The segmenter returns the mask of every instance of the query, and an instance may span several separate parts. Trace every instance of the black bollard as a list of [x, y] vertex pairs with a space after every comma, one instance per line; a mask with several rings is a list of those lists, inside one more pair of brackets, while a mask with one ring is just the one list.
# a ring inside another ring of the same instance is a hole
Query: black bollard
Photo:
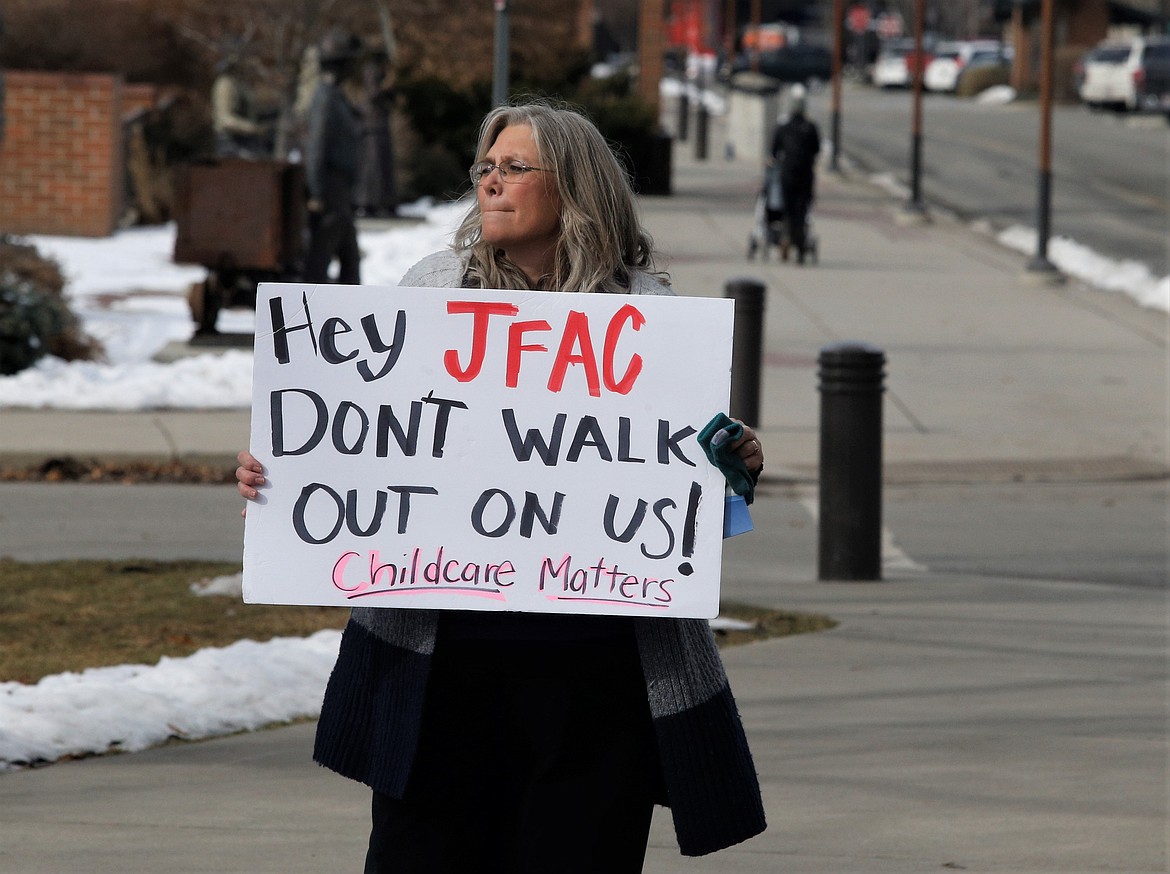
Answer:
[[695, 152], [695, 159], [702, 161], [708, 158], [708, 144], [709, 114], [701, 93], [696, 109]]
[[760, 389], [762, 361], [765, 287], [762, 282], [749, 278], [737, 278], [726, 282], [725, 297], [734, 300], [734, 323], [731, 384], [730, 415], [753, 426], [760, 425]]
[[820, 474], [818, 580], [880, 581], [881, 577], [883, 389], [885, 352], [866, 343], [844, 342], [825, 346], [819, 354], [821, 406], [820, 417]]
[[683, 89], [679, 95], [678, 101], [676, 138], [681, 142], [685, 142], [688, 137], [689, 115], [689, 102], [690, 98], [687, 90], [687, 86], [684, 84]]

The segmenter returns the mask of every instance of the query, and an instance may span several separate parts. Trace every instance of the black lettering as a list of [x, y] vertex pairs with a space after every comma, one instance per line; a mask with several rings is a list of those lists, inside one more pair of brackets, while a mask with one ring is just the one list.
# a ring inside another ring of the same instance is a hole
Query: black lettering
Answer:
[[631, 520], [621, 534], [617, 533], [614, 526], [617, 508], [620, 500], [617, 496], [610, 494], [607, 504], [604, 519], [605, 533], [613, 540], [623, 543], [630, 542], [640, 526], [645, 516], [648, 506], [645, 500], [639, 499]]
[[402, 535], [406, 532], [410, 509], [410, 496], [416, 494], [438, 495], [438, 491], [435, 487], [421, 486], [387, 486], [387, 490], [399, 494], [399, 512], [397, 533]]
[[352, 328], [343, 320], [332, 316], [325, 322], [321, 331], [320, 344], [322, 358], [329, 364], [341, 364], [356, 357], [358, 351], [354, 350], [343, 356], [338, 350], [336, 344], [336, 335], [352, 332]]
[[698, 432], [693, 427], [687, 426], [671, 434], [669, 421], [660, 419], [658, 431], [658, 464], [670, 464], [670, 454], [675, 455], [678, 459], [690, 466], [697, 466], [681, 450], [678, 445], [682, 440]]
[[682, 556], [687, 557], [693, 557], [697, 526], [697, 514], [702, 493], [701, 485], [693, 480], [690, 490], [687, 511], [684, 524], [682, 547]]
[[360, 525], [357, 518], [357, 502], [358, 493], [356, 489], [352, 489], [347, 492], [345, 512], [346, 525], [349, 532], [356, 536], [371, 536], [379, 531], [387, 504], [387, 494], [380, 490], [376, 492], [375, 507], [373, 518], [367, 528], [363, 529]]
[[306, 320], [304, 324], [288, 326], [285, 320], [282, 301], [279, 296], [274, 297], [269, 300], [270, 313], [273, 329], [273, 340], [275, 357], [280, 364], [287, 364], [291, 361], [287, 337], [290, 332], [308, 328], [308, 334], [314, 350], [314, 356], [318, 354], [317, 340], [313, 327], [308, 304], [308, 294], [302, 293], [302, 302]]
[[432, 457], [439, 458], [443, 457], [444, 448], [449, 417], [451, 409], [467, 409], [467, 404], [459, 401], [433, 397], [433, 391], [421, 399], [425, 403], [437, 405], [436, 419], [432, 445]]
[[592, 446], [596, 448], [601, 459], [608, 462], [612, 460], [612, 455], [607, 445], [596, 418], [592, 416], [583, 416], [566, 456], [568, 462], [577, 462], [584, 446]]
[[[324, 400], [312, 390], [292, 388], [270, 392], [270, 416], [272, 432], [272, 457], [279, 457], [290, 455], [295, 456], [305, 454], [314, 448], [324, 436], [328, 425], [328, 411]], [[283, 412], [284, 395], [288, 393], [296, 393], [306, 395], [313, 404], [316, 415], [316, 421], [313, 432], [303, 445], [293, 450], [286, 449]]]
[[639, 548], [644, 556], [651, 559], [664, 559], [673, 551], [675, 540], [674, 532], [670, 524], [663, 515], [663, 510], [668, 507], [674, 509], [677, 505], [671, 498], [662, 498], [655, 502], [653, 509], [654, 516], [659, 520], [667, 534], [668, 541], [665, 551], [660, 554], [654, 554], [648, 551], [644, 541]]
[[567, 417], [565, 413], [556, 414], [550, 440], [546, 442], [540, 431], [535, 428], [529, 429], [524, 437], [520, 437], [514, 410], [505, 408], [501, 410], [506, 432], [516, 460], [522, 462], [529, 461], [534, 449], [544, 464], [551, 467], [557, 464], [563, 432]]
[[[356, 455], [361, 453], [369, 430], [369, 418], [363, 409], [354, 402], [350, 401], [341, 401], [334, 416], [331, 435], [333, 445], [337, 452], [344, 455]], [[350, 412], [356, 412], [360, 424], [355, 442], [351, 445], [346, 445], [345, 438], [345, 426]]]
[[[471, 519], [474, 530], [481, 535], [494, 538], [503, 536], [510, 528], [516, 516], [516, 508], [510, 496], [505, 492], [499, 489], [488, 489], [483, 492], [474, 506]], [[503, 520], [498, 526], [493, 529], [489, 530], [484, 527], [483, 515], [491, 499], [498, 496], [505, 500], [506, 509]]]
[[630, 455], [630, 436], [631, 420], [627, 417], [620, 417], [619, 422], [618, 445], [618, 461], [623, 462], [645, 463], [645, 458], [635, 457]]
[[[339, 494], [328, 486], [320, 483], [310, 483], [303, 488], [294, 506], [292, 523], [295, 532], [302, 541], [313, 544], [321, 544], [328, 543], [336, 537], [345, 521], [346, 515], [344, 502]], [[336, 521], [331, 531], [323, 537], [318, 538], [313, 536], [308, 530], [305, 515], [310, 498], [318, 491], [324, 492], [332, 498], [336, 506]]]
[[361, 319], [362, 326], [371, 347], [377, 353], [389, 353], [381, 370], [374, 374], [364, 359], [357, 364], [357, 369], [364, 381], [371, 382], [384, 376], [394, 367], [401, 353], [406, 333], [406, 311], [399, 310], [396, 317], [393, 342], [387, 346], [381, 339], [374, 314], [368, 314]]
[[388, 445], [389, 435], [391, 431], [404, 456], [412, 457], [416, 454], [423, 402], [412, 400], [408, 428], [404, 431], [399, 420], [390, 405], [380, 405], [376, 437], [376, 457], [384, 457], [388, 456]]
[[540, 505], [539, 497], [531, 492], [526, 492], [524, 504], [521, 512], [520, 533], [522, 537], [530, 538], [532, 534], [534, 521], [539, 521], [546, 534], [556, 535], [565, 494], [558, 492], [554, 493], [551, 517], [546, 515]]

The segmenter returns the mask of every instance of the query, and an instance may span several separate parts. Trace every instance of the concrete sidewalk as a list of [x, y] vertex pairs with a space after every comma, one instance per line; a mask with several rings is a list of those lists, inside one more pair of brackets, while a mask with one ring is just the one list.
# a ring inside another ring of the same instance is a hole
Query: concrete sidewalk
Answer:
[[[655, 820], [646, 872], [923, 872], [956, 869], [1013, 872], [1164, 872], [1167, 864], [1166, 588], [1108, 585], [1036, 573], [1016, 577], [936, 572], [897, 548], [901, 530], [892, 531], [881, 584], [835, 584], [815, 582], [817, 423], [816, 355], [827, 342], [857, 338], [888, 353], [885, 453], [888, 485], [980, 482], [1127, 481], [1167, 471], [1166, 317], [1081, 286], [1034, 287], [1020, 280], [1023, 258], [944, 218], [918, 227], [895, 221], [896, 204], [862, 180], [822, 176], [816, 213], [821, 263], [807, 267], [745, 261], [759, 168], [743, 163], [692, 160], [688, 144], [677, 144], [674, 197], [643, 199], [644, 214], [680, 294], [721, 294], [727, 279], [750, 274], [767, 284], [762, 416], [769, 475], [753, 508], [758, 531], [727, 543], [724, 584], [727, 599], [832, 615], [838, 629], [728, 650], [725, 657], [756, 758], [771, 825], [763, 836], [710, 858], [681, 859], [665, 810]], [[310, 764], [311, 724], [0, 775], [0, 872], [308, 872], [360, 870], [367, 827], [367, 792]], [[165, 493], [166, 513], [138, 487], [102, 487], [103, 514], [77, 509], [82, 487], [0, 486], [0, 552], [16, 555], [35, 540], [41, 555], [64, 541], [185, 556], [214, 539], [213, 552], [239, 555], [238, 502], [229, 487], [177, 487]], [[0, 452], [11, 458], [49, 454], [185, 454], [228, 459], [247, 441], [247, 415], [161, 412], [128, 416], [4, 411], [0, 418]], [[899, 517], [926, 526], [933, 506], [916, 492], [915, 510]], [[1164, 480], [1151, 487], [1165, 508]]]

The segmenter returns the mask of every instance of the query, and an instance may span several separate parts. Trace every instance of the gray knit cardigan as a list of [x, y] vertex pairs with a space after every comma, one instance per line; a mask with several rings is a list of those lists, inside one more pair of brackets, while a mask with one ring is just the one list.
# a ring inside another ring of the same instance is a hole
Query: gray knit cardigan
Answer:
[[[654, 725], [663, 778], [681, 852], [689, 856], [703, 855], [739, 843], [763, 831], [766, 824], [756, 773], [740, 718], [708, 623], [702, 619], [632, 619]], [[438, 624], [438, 611], [383, 608], [355, 608], [343, 635], [339, 656], [326, 690], [315, 742], [314, 759], [328, 768], [398, 799], [403, 796], [417, 749], [425, 695]], [[432, 254], [411, 268], [401, 282], [402, 286], [448, 288], [461, 286], [466, 263], [450, 250]], [[671, 294], [670, 289], [643, 272], [634, 275], [630, 294]]]

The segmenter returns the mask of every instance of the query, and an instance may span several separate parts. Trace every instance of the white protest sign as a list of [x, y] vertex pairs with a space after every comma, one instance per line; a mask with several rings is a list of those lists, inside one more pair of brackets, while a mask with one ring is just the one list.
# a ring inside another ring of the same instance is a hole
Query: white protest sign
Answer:
[[711, 618], [718, 612], [725, 479], [706, 458], [695, 437], [714, 414], [726, 409], [729, 396], [733, 303], [722, 299], [457, 289], [391, 288], [264, 283], [258, 293], [250, 451], [265, 465], [268, 482], [246, 513], [243, 596], [247, 602]]

